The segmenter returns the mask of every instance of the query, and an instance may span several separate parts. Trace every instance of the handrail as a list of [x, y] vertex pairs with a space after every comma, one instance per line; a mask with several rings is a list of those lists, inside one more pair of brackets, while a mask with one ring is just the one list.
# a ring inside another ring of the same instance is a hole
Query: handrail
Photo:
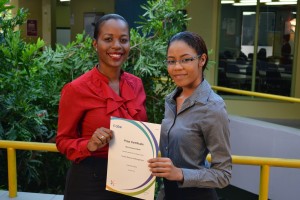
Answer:
[[51, 143], [32, 142], [17, 141], [1, 140], [0, 140], [0, 148], [10, 148], [22, 150], [32, 150], [45, 151], [58, 152], [58, 151], [55, 144]]
[[278, 95], [269, 94], [256, 92], [242, 90], [229, 88], [225, 87], [217, 86], [212, 86], [212, 89], [220, 91], [226, 92], [243, 95], [251, 96], [260, 97], [277, 100], [291, 102], [296, 103], [300, 103], [300, 98], [289, 97]]
[[[275, 167], [296, 168], [300, 168], [300, 159], [290, 159], [282, 158], [264, 157], [247, 156], [243, 156], [233, 155], [232, 158], [232, 160], [234, 164], [243, 165], [269, 165]], [[212, 160], [211, 159], [211, 157], [209, 154], [207, 157], [208, 161]]]
[[[271, 99], [290, 102], [296, 103], [300, 103], [300, 98], [289, 97], [278, 95], [262, 93], [258, 92], [248, 91], [244, 90], [236, 89], [225, 87], [220, 86], [212, 85], [212, 89], [225, 92], [237, 94], [251, 96], [266, 98]], [[160, 78], [160, 80], [165, 81], [168, 79], [164, 77], [162, 77]]]
[[[244, 165], [257, 165], [261, 167], [260, 173], [259, 196], [259, 200], [268, 200], [269, 181], [270, 171], [270, 167], [279, 167], [296, 168], [300, 168], [300, 159], [292, 159], [276, 158], [264, 157], [244, 156], [232, 155], [232, 160], [233, 164]], [[16, 153], [16, 149], [23, 150], [32, 150], [43, 151], [58, 152], [55, 144], [51, 143], [29, 142], [16, 141], [0, 140], [0, 148], [7, 148], [8, 164], [8, 171], [9, 193], [9, 197], [13, 198], [17, 196], [17, 182]], [[209, 154], [207, 158], [211, 162], [211, 157]]]

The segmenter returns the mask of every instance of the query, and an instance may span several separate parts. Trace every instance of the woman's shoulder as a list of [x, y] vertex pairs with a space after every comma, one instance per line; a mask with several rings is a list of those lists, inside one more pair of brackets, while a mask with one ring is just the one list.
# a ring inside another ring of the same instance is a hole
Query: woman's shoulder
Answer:
[[84, 83], [86, 83], [87, 80], [91, 78], [93, 73], [94, 69], [92, 69], [88, 71], [79, 76], [72, 81], [71, 80], [71, 84], [75, 86], [76, 85], [80, 85]]
[[78, 91], [82, 90], [82, 86], [84, 88], [86, 88], [86, 85], [91, 76], [92, 72], [92, 70], [91, 70], [87, 72], [86, 72], [83, 74], [79, 76], [73, 80], [65, 84], [63, 88], [64, 91], [68, 90], [68, 91], [72, 90], [70, 91]]
[[208, 102], [216, 103], [220, 103], [224, 102], [223, 98], [220, 95], [215, 92], [214, 91], [211, 86], [208, 82], [208, 81], [204, 79], [203, 83], [199, 89], [200, 89], [200, 91], [199, 95], [204, 97]]

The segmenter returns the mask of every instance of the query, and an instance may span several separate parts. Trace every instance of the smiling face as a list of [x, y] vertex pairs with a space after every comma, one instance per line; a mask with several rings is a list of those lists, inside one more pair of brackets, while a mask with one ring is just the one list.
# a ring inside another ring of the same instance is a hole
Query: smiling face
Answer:
[[105, 21], [98, 27], [99, 29], [98, 37], [94, 40], [93, 45], [96, 50], [98, 55], [99, 63], [102, 69], [109, 67], [120, 68], [127, 58], [129, 53], [130, 48], [129, 37], [129, 29], [127, 24], [123, 21], [119, 19], [110, 19]]
[[[196, 50], [191, 47], [185, 42], [182, 40], [176, 40], [171, 42], [168, 49], [167, 54], [167, 61], [178, 61], [188, 59], [188, 62], [182, 63], [176, 62], [176, 65], [168, 65], [168, 72], [171, 77], [174, 81], [177, 86], [186, 89], [191, 90], [189, 89], [194, 89], [201, 83], [203, 75], [202, 72], [202, 68], [205, 63], [206, 59], [206, 54], [202, 54], [198, 59], [197, 56], [198, 56]], [[196, 59], [189, 59], [194, 58]]]

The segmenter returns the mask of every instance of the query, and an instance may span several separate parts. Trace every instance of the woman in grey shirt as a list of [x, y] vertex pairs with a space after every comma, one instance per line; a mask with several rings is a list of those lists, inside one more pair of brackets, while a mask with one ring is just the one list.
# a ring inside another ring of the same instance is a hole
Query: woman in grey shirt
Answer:
[[[149, 166], [153, 176], [163, 177], [165, 195], [164, 199], [169, 200], [198, 200], [202, 199], [207, 200], [214, 200], [218, 199], [216, 192], [214, 188], [223, 188], [229, 184], [231, 176], [232, 163], [230, 151], [229, 130], [229, 121], [225, 106], [223, 99], [212, 90], [209, 84], [204, 78], [203, 72], [208, 62], [207, 49], [205, 42], [199, 35], [186, 31], [177, 34], [172, 37], [168, 43], [166, 64], [169, 74], [177, 86], [175, 90], [166, 97], [165, 104], [165, 113], [161, 128], [161, 133], [160, 146], [162, 157], [155, 158], [149, 160]], [[212, 158], [210, 166], [207, 165], [206, 158], [209, 152]]]

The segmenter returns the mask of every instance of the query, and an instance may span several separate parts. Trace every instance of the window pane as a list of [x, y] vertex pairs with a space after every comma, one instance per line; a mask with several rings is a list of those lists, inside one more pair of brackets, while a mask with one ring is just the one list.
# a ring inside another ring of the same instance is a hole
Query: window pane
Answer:
[[[260, 11], [257, 26], [256, 23], [256, 4], [255, 2], [250, 5], [221, 4], [221, 19], [219, 51], [218, 80], [218, 85], [228, 87], [267, 93], [283, 95], [289, 96], [291, 92], [291, 85], [294, 44], [296, 21], [296, 4], [282, 5], [267, 5], [267, 0], [263, 0], [266, 2], [260, 2]], [[258, 26], [257, 44], [255, 44], [255, 30]], [[257, 47], [256, 56], [254, 56], [255, 46]]]
[[292, 69], [293, 63], [294, 42], [295, 34], [294, 29], [296, 27], [291, 25], [292, 20], [296, 19], [296, 5], [265, 5], [263, 4], [260, 9], [261, 10], [260, 25], [258, 39], [258, 45], [261, 46], [268, 45], [259, 49], [266, 48], [267, 53], [266, 58], [257, 57], [257, 69], [259, 77], [259, 82], [256, 83], [256, 90], [260, 92], [290, 96], [291, 90]]
[[252, 63], [254, 48], [255, 30], [256, 10], [255, 1], [252, 5], [244, 6], [238, 6], [231, 4], [221, 4], [221, 19], [219, 51], [218, 79], [218, 85], [238, 89], [251, 90], [252, 72]]

